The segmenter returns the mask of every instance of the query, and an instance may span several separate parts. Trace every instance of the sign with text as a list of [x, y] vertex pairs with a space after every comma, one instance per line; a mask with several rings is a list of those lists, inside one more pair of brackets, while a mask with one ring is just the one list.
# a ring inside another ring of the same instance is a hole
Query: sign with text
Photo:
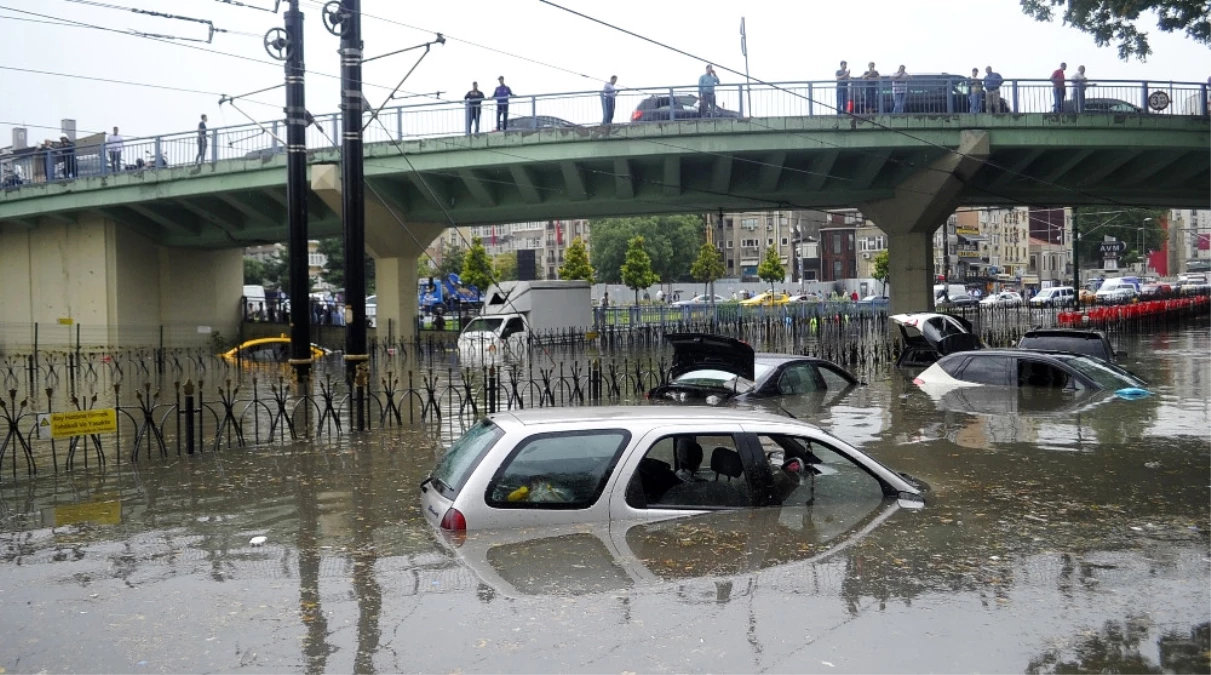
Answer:
[[61, 439], [103, 433], [112, 433], [117, 431], [116, 409], [112, 408], [42, 414], [38, 416], [38, 437], [45, 438]]

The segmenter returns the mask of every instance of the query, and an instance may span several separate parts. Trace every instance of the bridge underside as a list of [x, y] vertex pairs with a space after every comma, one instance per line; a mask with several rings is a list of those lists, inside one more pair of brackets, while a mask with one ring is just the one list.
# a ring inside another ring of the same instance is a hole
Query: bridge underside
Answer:
[[[958, 206], [1144, 206], [1203, 209], [1211, 206], [1208, 119], [1189, 116], [1035, 115], [931, 115], [884, 117], [867, 120], [816, 117], [743, 120], [713, 120], [545, 130], [376, 144], [366, 146], [367, 247], [378, 263], [379, 319], [409, 336], [415, 314], [416, 257], [444, 227], [570, 218], [729, 210], [858, 207], [890, 234], [894, 312], [931, 307], [932, 259], [927, 238]], [[179, 297], [173, 275], [179, 250], [226, 249], [286, 240], [285, 158], [273, 156], [20, 187], [0, 193], [0, 251], [16, 261], [24, 241], [30, 267], [53, 268], [73, 228], [102, 233], [109, 258], [88, 263], [96, 274], [110, 274], [107, 321], [117, 321], [124, 311], [116, 296], [147, 285], [120, 271], [124, 265], [138, 265], [139, 255], [114, 255], [111, 251], [158, 245], [158, 287], [162, 318]], [[339, 155], [330, 150], [311, 153], [310, 236], [319, 237], [340, 233]], [[228, 321], [226, 308], [239, 306], [235, 266], [227, 257], [198, 266], [225, 270], [211, 287], [221, 296], [209, 311], [213, 325]], [[17, 307], [33, 318], [41, 311], [40, 286], [30, 275], [28, 298]], [[57, 306], [88, 306], [101, 301], [67, 289]], [[9, 301], [0, 295], [0, 317]]]

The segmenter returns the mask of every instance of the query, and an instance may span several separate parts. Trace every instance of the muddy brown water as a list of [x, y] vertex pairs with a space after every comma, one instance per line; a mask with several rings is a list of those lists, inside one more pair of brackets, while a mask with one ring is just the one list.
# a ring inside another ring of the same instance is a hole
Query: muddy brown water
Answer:
[[0, 672], [1121, 672], [1207, 672], [1211, 637], [1211, 487], [1211, 341], [1205, 328], [1126, 340], [1127, 365], [1154, 384], [1155, 396], [1141, 400], [974, 395], [933, 400], [897, 372], [843, 394], [785, 404], [790, 412], [811, 419], [933, 487], [926, 509], [909, 511], [881, 501], [833, 511], [803, 507], [728, 513], [645, 525], [483, 533], [455, 548], [427, 528], [419, 511], [417, 486], [457, 427], [383, 430], [341, 441], [236, 450], [0, 484]]

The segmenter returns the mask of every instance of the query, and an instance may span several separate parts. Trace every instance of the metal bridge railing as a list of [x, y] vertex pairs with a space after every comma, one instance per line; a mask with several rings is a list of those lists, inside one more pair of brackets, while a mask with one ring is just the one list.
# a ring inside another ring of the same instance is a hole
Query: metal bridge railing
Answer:
[[[984, 92], [973, 98], [966, 76], [917, 76], [901, 82], [891, 79], [770, 83], [757, 85], [729, 84], [716, 86], [714, 105], [701, 102], [697, 86], [650, 87], [620, 90], [614, 102], [613, 125], [724, 119], [747, 119], [823, 116], [850, 114], [862, 116], [909, 114], [939, 115], [1056, 113], [1053, 85], [1046, 79], [1006, 79], [999, 90], [999, 104]], [[274, 121], [209, 129], [202, 135], [196, 130], [126, 140], [118, 150], [101, 134], [79, 139], [72, 147], [52, 143], [0, 155], [0, 184], [9, 189], [41, 183], [230, 160], [260, 163], [284, 152], [284, 121]], [[1096, 79], [1079, 88], [1069, 82], [1059, 113], [1070, 115], [1152, 115], [1208, 117], [1208, 83]], [[468, 104], [460, 100], [397, 106], [367, 115], [364, 123], [366, 144], [449, 138], [475, 133]], [[507, 131], [604, 126], [605, 102], [599, 90], [515, 96], [507, 100]], [[340, 114], [317, 115], [307, 131], [307, 147], [312, 150], [335, 150], [339, 139]], [[480, 106], [478, 134], [496, 133], [498, 111], [503, 105], [487, 97]]]

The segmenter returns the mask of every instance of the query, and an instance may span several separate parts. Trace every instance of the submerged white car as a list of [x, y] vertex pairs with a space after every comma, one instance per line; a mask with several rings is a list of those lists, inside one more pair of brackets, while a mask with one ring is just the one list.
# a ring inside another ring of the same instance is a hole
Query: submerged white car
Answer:
[[895, 472], [859, 450], [815, 426], [781, 415], [729, 409], [644, 406], [530, 410], [494, 414], [480, 422], [454, 443], [421, 486], [423, 515], [432, 525], [448, 532], [515, 527], [552, 527], [583, 523], [663, 519], [729, 509], [812, 504], [872, 496], [920, 506], [928, 486], [905, 474]]

